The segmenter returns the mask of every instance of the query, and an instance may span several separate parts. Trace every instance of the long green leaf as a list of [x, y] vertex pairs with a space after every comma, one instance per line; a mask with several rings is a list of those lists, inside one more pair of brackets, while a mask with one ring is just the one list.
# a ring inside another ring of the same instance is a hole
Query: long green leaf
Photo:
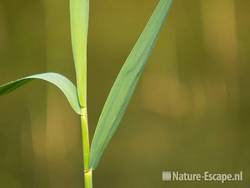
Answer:
[[113, 135], [118, 127], [127, 107], [139, 79], [142, 73], [148, 58], [149, 57], [154, 46], [158, 35], [164, 22], [172, 2], [171, 0], [160, 0], [145, 28], [131, 52], [121, 70], [111, 90], [103, 109], [100, 117], [98, 123], [94, 136], [91, 148], [91, 157], [90, 166], [93, 170], [96, 168], [104, 151]]
[[76, 88], [74, 84], [69, 80], [65, 77], [59, 74], [55, 73], [41, 73], [43, 74], [38, 74], [30, 76], [13, 81], [12, 81], [0, 86], [0, 95], [3, 95], [8, 93], [16, 89], [32, 80], [37, 79], [46, 81], [53, 84], [59, 88], [64, 94], [69, 102], [74, 111], [78, 114], [81, 114], [81, 109], [78, 101]]
[[79, 100], [82, 107], [86, 107], [87, 103], [86, 104], [87, 92], [87, 40], [88, 32], [89, 10], [89, 0], [70, 0], [70, 14], [71, 32], [72, 44], [74, 60], [76, 72], [77, 87]]

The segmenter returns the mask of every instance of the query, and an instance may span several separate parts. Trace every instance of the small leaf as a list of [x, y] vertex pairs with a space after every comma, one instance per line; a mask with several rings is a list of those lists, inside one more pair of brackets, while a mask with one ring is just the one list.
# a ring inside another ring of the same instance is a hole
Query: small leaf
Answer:
[[65, 77], [59, 74], [55, 73], [41, 73], [43, 74], [38, 74], [30, 76], [13, 81], [10, 82], [0, 86], [0, 95], [6, 94], [16, 89], [32, 80], [37, 79], [46, 81], [55, 85], [56, 86], [63, 92], [70, 104], [73, 109], [77, 114], [81, 114], [81, 109], [78, 101], [76, 88], [74, 84], [69, 80]]
[[70, 13], [71, 33], [74, 61], [76, 73], [77, 87], [79, 99], [79, 101], [82, 107], [86, 107], [87, 89], [87, 41], [88, 31], [89, 11], [89, 0], [70, 0]]
[[148, 58], [149, 57], [154, 46], [158, 35], [164, 22], [172, 2], [171, 0], [160, 0], [154, 12], [141, 35], [138, 40], [127, 59], [120, 72], [111, 90], [103, 109], [100, 117], [98, 123], [94, 136], [91, 148], [91, 157], [90, 166], [93, 170], [96, 168], [104, 151], [113, 135], [118, 127], [121, 120], [123, 116], [134, 91], [138, 81], [142, 73]]

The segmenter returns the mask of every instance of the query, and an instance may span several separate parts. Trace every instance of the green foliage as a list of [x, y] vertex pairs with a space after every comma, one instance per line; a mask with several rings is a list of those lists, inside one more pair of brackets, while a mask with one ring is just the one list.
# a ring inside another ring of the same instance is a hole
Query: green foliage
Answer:
[[155, 43], [160, 30], [164, 22], [168, 12], [171, 4], [171, 0], [161, 0], [158, 4], [139, 39], [138, 40], [131, 52], [123, 66], [112, 88], [105, 104], [100, 117], [98, 123], [94, 136], [91, 148], [91, 158], [90, 167], [94, 169], [96, 168], [104, 151], [113, 135], [118, 127], [121, 120], [125, 112], [132, 95], [134, 91], [138, 81], [142, 73], [147, 60], [150, 55]]
[[0, 95], [6, 94], [33, 80], [37, 79], [39, 80], [43, 80], [55, 85], [57, 87], [63, 92], [70, 104], [73, 109], [77, 114], [81, 114], [81, 111], [80, 106], [78, 101], [76, 88], [72, 82], [65, 77], [59, 74], [55, 73], [44, 73], [42, 74], [38, 74], [30, 76], [13, 81], [10, 82], [0, 86]]
[[172, 0], [160, 0], [151, 17], [123, 66], [112, 88], [102, 111], [94, 136], [91, 148], [90, 155], [87, 114], [87, 44], [89, 12], [89, 0], [70, 0], [70, 10], [71, 26], [72, 44], [76, 73], [77, 87], [69, 80], [60, 74], [54, 73], [48, 73], [38, 74], [19, 79], [0, 86], [0, 95], [8, 93], [30, 81], [36, 79], [44, 80], [57, 86], [65, 95], [71, 106], [77, 114], [81, 115], [83, 149], [84, 155], [83, 160], [85, 167], [85, 186], [88, 188], [92, 188], [92, 169], [96, 168], [101, 158], [104, 151], [118, 127], [125, 112], [141, 75], [154, 46], [159, 33], [171, 6]]
[[82, 107], [86, 107], [87, 105], [87, 41], [88, 31], [89, 9], [89, 1], [87, 0], [70, 0], [70, 14], [71, 32], [72, 44], [74, 60], [76, 74], [77, 86], [79, 100]]

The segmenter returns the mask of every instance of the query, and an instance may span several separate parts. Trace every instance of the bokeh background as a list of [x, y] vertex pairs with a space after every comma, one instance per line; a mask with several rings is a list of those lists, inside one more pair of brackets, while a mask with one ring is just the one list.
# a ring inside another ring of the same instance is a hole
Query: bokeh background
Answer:
[[[250, 25], [250, 0], [175, 0], [166, 24], [163, 29], [156, 47], [151, 57], [127, 112], [117, 133], [106, 151], [98, 169], [94, 175], [94, 188], [134, 188], [138, 187], [151, 188], [181, 188], [185, 187], [224, 188], [244, 188], [250, 185]], [[42, 82], [34, 81], [26, 86], [0, 99], [0, 187], [13, 188], [83, 188], [81, 154], [80, 128], [78, 119], [61, 93], [53, 87]], [[68, 0], [0, 0], [0, 83], [35, 73], [50, 71], [61, 73], [75, 81], [70, 40]], [[105, 100], [118, 72], [156, 5], [157, 0], [91, 0], [88, 63], [88, 97], [90, 130], [92, 136]], [[244, 182], [217, 183], [195, 182], [188, 183], [180, 182], [162, 182], [160, 173], [165, 170], [200, 173], [206, 170], [211, 172], [224, 173], [244, 172]]]

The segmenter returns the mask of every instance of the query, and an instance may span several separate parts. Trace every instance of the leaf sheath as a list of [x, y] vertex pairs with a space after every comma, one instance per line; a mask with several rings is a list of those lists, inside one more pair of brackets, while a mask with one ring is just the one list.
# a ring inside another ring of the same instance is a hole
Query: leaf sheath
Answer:
[[87, 105], [87, 40], [88, 32], [89, 10], [89, 0], [70, 0], [70, 14], [71, 32], [72, 44], [74, 60], [76, 75], [77, 84], [78, 96], [81, 107], [85, 108]]

